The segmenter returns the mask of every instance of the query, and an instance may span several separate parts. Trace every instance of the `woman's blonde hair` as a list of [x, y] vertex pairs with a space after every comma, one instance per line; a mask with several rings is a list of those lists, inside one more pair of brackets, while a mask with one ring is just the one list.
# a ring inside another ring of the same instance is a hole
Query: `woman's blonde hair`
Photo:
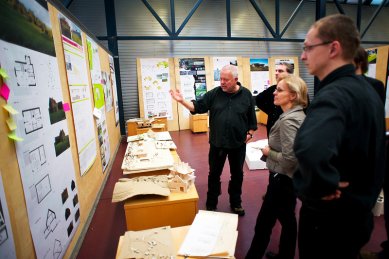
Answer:
[[297, 105], [301, 105], [302, 107], [306, 108], [308, 103], [307, 90], [307, 86], [304, 80], [302, 79], [298, 76], [291, 74], [283, 73], [279, 75], [279, 80], [278, 82], [284, 81], [288, 86], [290, 92], [292, 92], [296, 94], [296, 98], [293, 103], [294, 104], [293, 106]]

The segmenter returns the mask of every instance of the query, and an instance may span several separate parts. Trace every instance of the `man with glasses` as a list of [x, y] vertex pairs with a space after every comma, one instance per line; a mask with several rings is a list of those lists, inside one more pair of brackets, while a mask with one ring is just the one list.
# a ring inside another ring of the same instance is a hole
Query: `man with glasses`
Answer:
[[[276, 88], [277, 84], [274, 84], [263, 91], [256, 96], [255, 97], [255, 102], [257, 107], [262, 111], [268, 115], [266, 127], [267, 129], [267, 134], [269, 135], [270, 130], [279, 117], [283, 113], [282, 108], [274, 104], [274, 92]], [[283, 73], [293, 74], [294, 70], [292, 64], [285, 62], [281, 62], [283, 63], [276, 64], [275, 75], [276, 81], [278, 82], [279, 75]]]
[[310, 74], [317, 76], [320, 81], [317, 93], [308, 110], [306, 118], [296, 135], [294, 149], [299, 165], [293, 179], [295, 188], [302, 203], [299, 219], [299, 235], [298, 239], [300, 259], [343, 258], [358, 258], [361, 247], [368, 242], [373, 228], [373, 216], [371, 211], [376, 201], [382, 186], [384, 174], [385, 134], [384, 107], [378, 96], [364, 79], [355, 75], [353, 59], [360, 42], [358, 31], [352, 19], [344, 15], [338, 14], [328, 16], [315, 22], [308, 31], [305, 39], [301, 58], [307, 67]]

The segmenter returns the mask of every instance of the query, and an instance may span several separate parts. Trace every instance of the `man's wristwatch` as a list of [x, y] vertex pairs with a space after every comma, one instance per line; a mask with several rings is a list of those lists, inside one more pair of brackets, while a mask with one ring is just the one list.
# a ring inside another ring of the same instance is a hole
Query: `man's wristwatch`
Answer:
[[250, 135], [250, 138], [253, 138], [253, 134], [249, 132], [247, 132], [247, 135]]

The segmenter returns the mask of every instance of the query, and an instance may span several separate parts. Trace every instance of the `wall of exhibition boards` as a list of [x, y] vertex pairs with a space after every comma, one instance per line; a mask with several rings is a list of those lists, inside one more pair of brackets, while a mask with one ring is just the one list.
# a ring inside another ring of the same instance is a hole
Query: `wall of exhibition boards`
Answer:
[[[100, 108], [109, 107], [100, 97], [104, 94], [100, 84], [95, 84], [93, 77], [91, 57], [98, 58], [100, 65], [98, 70], [107, 77], [112, 76], [112, 58], [106, 49], [96, 44], [94, 54], [87, 55], [86, 29], [72, 30], [72, 37], [77, 34], [81, 48], [77, 50], [85, 55], [73, 55], [66, 52], [64, 48], [69, 47], [74, 48], [73, 54], [77, 47], [71, 45], [70, 41], [65, 44], [63, 36], [65, 28], [60, 26], [63, 20], [66, 25], [72, 23], [79, 24], [66, 10], [62, 10], [62, 17], [56, 3], [50, 0], [47, 7], [53, 40], [56, 52], [49, 56], [12, 44], [6, 40], [0, 39], [0, 60], [1, 68], [8, 72], [9, 77], [0, 79], [0, 85], [7, 84], [11, 90], [10, 99], [0, 98], [1, 107], [8, 104], [24, 115], [14, 117], [2, 107], [0, 114], [0, 172], [6, 200], [1, 200], [1, 213], [7, 212], [9, 219], [6, 226], [7, 240], [14, 244], [14, 252], [17, 258], [33, 258], [60, 257], [69, 258], [77, 249], [86, 231], [103, 186], [107, 178], [121, 140], [120, 130], [115, 110], [110, 104], [110, 110], [100, 110], [100, 116], [105, 117], [104, 126], [94, 116], [90, 116], [92, 128], [85, 127], [82, 120], [76, 119], [77, 113], [84, 113], [79, 105], [82, 101], [91, 112], [96, 107]], [[31, 89], [41, 87], [38, 82], [54, 82], [56, 73], [59, 92], [58, 97], [51, 96], [43, 101], [46, 106], [38, 104], [40, 97]], [[11, 140], [10, 136], [14, 138], [8, 123], [12, 117], [15, 121], [18, 128], [13, 132], [19, 134], [21, 127], [25, 127], [20, 134], [26, 134], [24, 141]], [[86, 138], [92, 135], [91, 141], [84, 146], [89, 146], [91, 161], [81, 166], [85, 157], [80, 135]], [[31, 91], [32, 95], [15, 101], [15, 97], [23, 83], [27, 83], [20, 93]], [[87, 78], [86, 87], [70, 85], [78, 76]], [[54, 127], [58, 134], [53, 139], [47, 130], [44, 135], [36, 133], [49, 127]], [[16, 109], [28, 104], [37, 105], [37, 109]], [[24, 51], [29, 54], [23, 54], [23, 63], [16, 60], [18, 55]], [[57, 112], [47, 111], [53, 102]], [[111, 94], [109, 101], [113, 104], [112, 87], [112, 83], [109, 87]], [[19, 15], [18, 20], [24, 20], [23, 15], [14, 13], [13, 18]], [[81, 63], [75, 64], [76, 60], [69, 60], [76, 57], [81, 58]], [[39, 74], [43, 67], [47, 67], [43, 76]], [[14, 12], [10, 7], [2, 5], [2, 9], [9, 8], [9, 12]], [[29, 143], [26, 139], [32, 139], [26, 133], [35, 136]], [[80, 64], [87, 69], [78, 71]], [[7, 67], [7, 63], [11, 63], [13, 69]], [[63, 177], [70, 172], [70, 178]], [[73, 69], [74, 75], [68, 74]], [[88, 35], [92, 41], [94, 36]], [[94, 62], [94, 70], [98, 63]], [[100, 132], [106, 133], [105, 137]], [[34, 7], [30, 7], [33, 13]], [[44, 62], [47, 56], [48, 62]], [[21, 35], [22, 31], [16, 33]], [[7, 62], [12, 58], [12, 62]]]
[[389, 96], [387, 86], [388, 88], [389, 76], [389, 65], [388, 61], [389, 55], [389, 46], [381, 46], [379, 47], [375, 47], [366, 49], [369, 55], [369, 67], [368, 76], [375, 78], [383, 82], [385, 89], [386, 96], [385, 109], [386, 130], [389, 130]]
[[201, 98], [201, 95], [215, 87], [220, 85], [220, 71], [225, 64], [232, 64], [238, 66], [238, 77], [243, 86], [247, 87], [254, 95], [262, 91], [275, 82], [274, 72], [276, 64], [283, 62], [292, 63], [295, 69], [294, 73], [299, 76], [299, 68], [298, 57], [272, 57], [263, 59], [240, 57], [207, 57], [169, 58], [137, 58], [137, 65], [138, 88], [139, 100], [140, 117], [158, 116], [168, 116], [168, 130], [172, 131], [190, 129], [190, 114], [186, 109], [170, 98], [169, 89], [176, 89], [180, 90], [186, 100], [190, 100]]

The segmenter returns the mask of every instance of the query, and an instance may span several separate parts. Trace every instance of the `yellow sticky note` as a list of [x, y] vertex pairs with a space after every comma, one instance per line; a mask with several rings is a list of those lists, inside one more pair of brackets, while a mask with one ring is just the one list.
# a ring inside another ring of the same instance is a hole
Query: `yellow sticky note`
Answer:
[[11, 131], [15, 130], [17, 127], [17, 126], [13, 119], [12, 118], [8, 118], [6, 121], [8, 126]]
[[11, 105], [7, 104], [2, 107], [10, 113], [10, 114], [15, 115], [19, 113], [18, 111], [14, 109]]
[[16, 133], [14, 131], [10, 133], [9, 132], [8, 137], [11, 139], [17, 141], [23, 141], [24, 139], [17, 136], [16, 137]]
[[2, 68], [0, 68], [0, 76], [4, 78], [5, 79], [9, 77], [6, 71]]

